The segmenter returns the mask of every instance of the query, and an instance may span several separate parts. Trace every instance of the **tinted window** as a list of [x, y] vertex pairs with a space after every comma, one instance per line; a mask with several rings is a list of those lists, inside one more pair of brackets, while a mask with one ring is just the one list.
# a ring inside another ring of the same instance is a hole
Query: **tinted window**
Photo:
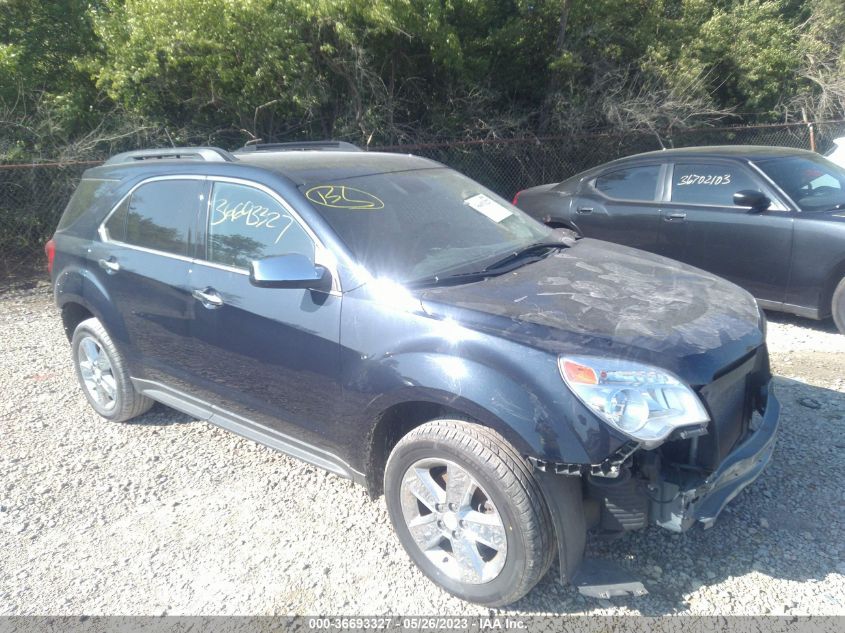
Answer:
[[[148, 183], [139, 187], [131, 196], [126, 212], [125, 236], [123, 241], [129, 244], [180, 255], [187, 255], [189, 242], [194, 225], [203, 183], [198, 180], [167, 180]], [[109, 228], [109, 233], [120, 229], [116, 226]]]
[[820, 157], [809, 155], [805, 156], [796, 156], [760, 161], [756, 164], [788, 194], [803, 211], [820, 211], [845, 206], [845, 169]]
[[595, 187], [608, 197], [619, 199], [651, 201], [655, 199], [660, 169], [659, 164], [618, 170], [603, 174], [596, 179]]
[[449, 169], [434, 168], [380, 174], [307, 184], [301, 187], [305, 196], [345, 243], [358, 261], [373, 274], [400, 282], [410, 281], [435, 275], [474, 272], [503, 256], [530, 244], [550, 238], [553, 232], [478, 183]]
[[671, 200], [676, 202], [713, 205], [718, 206], [733, 206], [733, 195], [739, 190], [760, 190], [760, 185], [749, 174], [738, 165], [722, 164], [687, 163], [674, 165]]
[[214, 183], [208, 222], [208, 259], [216, 263], [242, 268], [248, 268], [250, 261], [270, 256], [291, 253], [303, 254], [314, 260], [314, 242], [302, 227], [276, 199], [253, 187], [229, 183]]
[[113, 180], [83, 179], [73, 194], [60, 220], [57, 231], [61, 231], [71, 225], [85, 213], [103, 201], [111, 192], [118, 182]]

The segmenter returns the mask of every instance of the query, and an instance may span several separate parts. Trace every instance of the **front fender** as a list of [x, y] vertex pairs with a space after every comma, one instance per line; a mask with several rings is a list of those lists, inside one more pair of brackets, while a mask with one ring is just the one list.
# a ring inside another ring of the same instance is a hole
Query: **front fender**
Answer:
[[[552, 357], [544, 355], [532, 364], [539, 374], [551, 376], [550, 384], [543, 385], [541, 380], [531, 380], [515, 371], [506, 373], [505, 368], [499, 369], [465, 357], [433, 352], [410, 352], [391, 356], [368, 368], [366, 382], [371, 385], [379, 385], [379, 395], [371, 400], [363, 411], [364, 420], [378, 421], [384, 412], [396, 405], [406, 402], [429, 402], [449, 407], [497, 431], [522, 454], [549, 461], [586, 464], [599, 462], [617, 446], [616, 438], [609, 434], [606, 427], [590, 416], [586, 419], [580, 411], [582, 405], [568, 392], [559, 377]], [[523, 358], [533, 352], [523, 351]]]

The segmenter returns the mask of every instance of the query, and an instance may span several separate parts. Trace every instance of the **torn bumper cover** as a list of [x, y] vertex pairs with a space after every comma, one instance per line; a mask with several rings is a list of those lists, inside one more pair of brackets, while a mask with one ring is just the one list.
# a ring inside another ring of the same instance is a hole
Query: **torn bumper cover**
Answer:
[[683, 532], [699, 521], [706, 528], [711, 527], [724, 507], [746, 487], [759, 477], [769, 462], [775, 446], [780, 416], [780, 405], [770, 385], [765, 410], [760, 425], [722, 461], [718, 468], [701, 483], [689, 488], [683, 488], [670, 482], [663, 481], [659, 487], [658, 498], [652, 500], [652, 515], [654, 523], [675, 532]]

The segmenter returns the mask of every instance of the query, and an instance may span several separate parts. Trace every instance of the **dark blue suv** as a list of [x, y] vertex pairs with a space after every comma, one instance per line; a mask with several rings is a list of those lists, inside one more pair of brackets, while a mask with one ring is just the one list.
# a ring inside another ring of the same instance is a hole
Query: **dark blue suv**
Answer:
[[47, 249], [55, 292], [80, 383], [93, 409], [109, 420], [124, 421], [144, 413], [154, 400], [354, 480], [375, 496], [383, 493], [400, 542], [424, 573], [452, 594], [487, 605], [506, 605], [530, 591], [558, 555], [563, 580], [578, 582], [587, 529], [617, 533], [654, 524], [679, 532], [698, 522], [710, 526], [726, 503], [760, 474], [772, 454], [780, 406], [771, 391], [764, 318], [749, 294], [718, 277], [661, 257], [547, 228], [474, 181], [428, 159], [364, 151], [330, 142], [303, 146], [253, 146], [231, 154], [215, 148], [177, 148], [124, 153], [85, 173]]

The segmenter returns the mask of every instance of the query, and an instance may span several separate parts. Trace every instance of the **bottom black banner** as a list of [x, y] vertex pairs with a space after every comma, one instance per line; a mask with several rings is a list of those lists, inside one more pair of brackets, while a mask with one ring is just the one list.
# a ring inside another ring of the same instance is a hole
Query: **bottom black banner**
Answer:
[[845, 630], [845, 616], [785, 616], [676, 616], [654, 617], [626, 616], [527, 616], [509, 615], [459, 616], [293, 616], [289, 617], [261, 616], [90, 616], [0, 616], [0, 633], [219, 633], [330, 632], [342, 631], [384, 633], [438, 632], [479, 633], [490, 631], [569, 633], [706, 633], [714, 631], [737, 631], [743, 633], [838, 633]]

